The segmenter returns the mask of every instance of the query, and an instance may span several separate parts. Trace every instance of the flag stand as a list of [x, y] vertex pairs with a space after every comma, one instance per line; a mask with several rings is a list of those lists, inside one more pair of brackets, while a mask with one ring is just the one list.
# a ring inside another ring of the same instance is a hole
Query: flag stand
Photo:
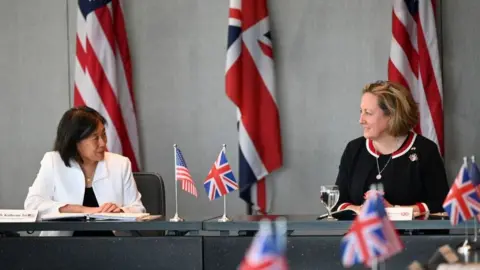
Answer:
[[474, 217], [474, 235], [473, 242], [477, 243], [477, 234], [478, 236], [477, 227], [477, 217]]
[[[174, 177], [175, 185], [175, 213], [174, 217], [170, 219], [170, 222], [180, 222], [184, 221], [184, 219], [178, 216], [178, 185], [177, 181], [176, 168], [175, 170], [175, 179]], [[176, 152], [177, 145], [175, 144], [173, 145], [174, 149], [175, 165], [176, 167], [177, 154], [177, 150]]]
[[372, 260], [371, 269], [374, 270], [378, 270], [378, 262], [376, 258], [373, 258]]
[[218, 222], [226, 222], [230, 221], [230, 218], [227, 217], [226, 212], [226, 195], [222, 196], [224, 197], [224, 210], [223, 215], [219, 220], [218, 218]]
[[179, 218], [178, 211], [178, 189], [177, 184], [178, 184], [176, 180], [175, 181], [175, 213], [174, 217], [170, 219], [170, 222], [179, 222], [184, 221], [184, 219], [180, 217]]
[[[458, 249], [458, 253], [463, 255], [464, 257], [465, 262], [468, 262], [469, 260], [470, 253], [472, 249], [472, 247], [468, 239], [468, 224], [467, 220], [464, 221], [465, 225], [465, 239], [463, 243]], [[467, 157], [463, 157], [465, 169], [466, 168], [468, 168], [467, 163]]]
[[[474, 219], [474, 236], [473, 241], [476, 245], [477, 246], [478, 233], [477, 228], [477, 216], [475, 216]], [[475, 156], [472, 155], [471, 158], [471, 162], [473, 167], [475, 164]], [[472, 177], [472, 175], [469, 176]]]
[[[218, 218], [218, 222], [226, 222], [230, 221], [230, 218], [227, 217], [226, 212], [226, 195], [227, 197], [226, 193], [223, 197], [224, 201], [223, 207], [224, 209], [223, 215], [219, 220]], [[226, 156], [226, 144], [223, 144], [222, 147], [223, 147], [223, 151], [225, 154]]]

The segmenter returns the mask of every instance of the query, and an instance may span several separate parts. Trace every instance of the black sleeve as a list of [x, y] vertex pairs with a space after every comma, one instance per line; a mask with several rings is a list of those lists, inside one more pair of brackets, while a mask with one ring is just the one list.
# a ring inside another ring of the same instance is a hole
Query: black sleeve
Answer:
[[444, 212], [443, 206], [443, 202], [449, 190], [445, 167], [444, 162], [438, 150], [437, 146], [433, 143], [433, 147], [428, 147], [430, 148], [426, 157], [424, 157], [423, 166], [421, 170], [422, 174], [423, 188], [425, 196], [424, 195], [425, 200], [424, 203], [428, 206], [430, 213]]
[[342, 155], [339, 167], [339, 171], [337, 177], [335, 185], [339, 187], [340, 197], [337, 205], [331, 210], [336, 211], [339, 206], [343, 203], [352, 203], [349, 194], [350, 179], [349, 174], [350, 160], [352, 155], [350, 152], [350, 142], [346, 147]]

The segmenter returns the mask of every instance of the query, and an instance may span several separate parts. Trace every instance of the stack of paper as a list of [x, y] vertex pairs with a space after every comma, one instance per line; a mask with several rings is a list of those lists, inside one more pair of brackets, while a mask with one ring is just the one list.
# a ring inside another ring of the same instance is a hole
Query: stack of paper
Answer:
[[54, 214], [47, 214], [42, 216], [41, 219], [45, 221], [54, 220], [78, 219], [86, 219], [107, 220], [131, 221], [133, 221], [150, 215], [147, 213], [96, 213], [92, 214], [80, 213], [58, 213]]
[[99, 220], [113, 220], [130, 221], [134, 221], [138, 219], [150, 215], [147, 213], [96, 213], [94, 214], [89, 214], [88, 218], [91, 218]]
[[53, 214], [49, 214], [43, 215], [41, 216], [41, 220], [46, 220], [44, 221], [52, 220], [56, 220], [75, 219], [86, 219], [86, 214], [84, 213], [55, 213]]

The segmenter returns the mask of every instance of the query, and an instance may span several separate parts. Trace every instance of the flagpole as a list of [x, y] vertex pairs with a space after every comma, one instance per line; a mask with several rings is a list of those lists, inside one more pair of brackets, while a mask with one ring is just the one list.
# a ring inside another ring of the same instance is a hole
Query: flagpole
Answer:
[[[231, 220], [227, 217], [226, 210], [226, 199], [227, 195], [226, 193], [223, 197], [224, 202], [223, 207], [223, 215], [219, 220], [218, 218], [218, 222], [227, 222]], [[222, 149], [222, 150], [226, 156], [226, 144], [223, 144]]]
[[[475, 216], [474, 219], [474, 237], [473, 242], [477, 243], [477, 233], [478, 235], [477, 228], [477, 216]], [[472, 167], [475, 163], [475, 156], [473, 155], [472, 154], [471, 159]], [[471, 174], [470, 177], [472, 177]]]
[[174, 149], [174, 155], [175, 173], [174, 181], [175, 183], [175, 213], [174, 217], [170, 219], [170, 222], [180, 222], [184, 220], [178, 216], [178, 189], [177, 172], [176, 168], [177, 156], [177, 145], [175, 144], [173, 145]]
[[[468, 240], [468, 223], [466, 219], [465, 222], [465, 242], [466, 240], [465, 244], [466, 243], [470, 242]], [[468, 166], [467, 157], [463, 157], [463, 163], [465, 170], [469, 171], [468, 170]]]
[[[468, 220], [464, 220], [465, 230], [465, 238], [464, 243], [457, 249], [458, 253], [464, 255], [465, 262], [468, 262], [471, 249], [472, 249], [468, 239]], [[467, 157], [463, 157], [463, 166], [462, 170], [467, 170], [468, 171]], [[463, 175], [463, 171], [462, 172]]]
[[378, 268], [378, 263], [377, 258], [373, 258], [372, 260], [371, 269], [373, 270], [377, 270]]

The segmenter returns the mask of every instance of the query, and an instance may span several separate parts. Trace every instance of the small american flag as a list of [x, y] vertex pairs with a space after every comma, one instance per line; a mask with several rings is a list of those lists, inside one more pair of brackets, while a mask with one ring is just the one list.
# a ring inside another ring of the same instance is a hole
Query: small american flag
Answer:
[[363, 207], [361, 212], [354, 221], [349, 231], [344, 237], [341, 244], [342, 262], [345, 267], [350, 267], [355, 264], [363, 263], [367, 266], [371, 265], [374, 259], [381, 261], [386, 259], [400, 252], [404, 247], [392, 223], [389, 219], [384, 208], [383, 197], [380, 193], [372, 193], [367, 199]]
[[217, 159], [212, 166], [212, 167], [204, 182], [204, 187], [207, 194], [210, 200], [214, 200], [227, 194], [238, 189], [238, 185], [237, 181], [234, 176], [231, 168], [229, 164], [225, 153], [225, 149], [222, 149]]
[[475, 186], [471, 179], [467, 170], [466, 162], [462, 166], [443, 203], [443, 207], [448, 214], [452, 225], [456, 225], [462, 222], [470, 219], [480, 213], [480, 199]]
[[187, 167], [187, 165], [179, 148], [176, 147], [176, 180], [182, 182], [182, 189], [196, 197], [198, 197], [198, 193], [193, 180]]

